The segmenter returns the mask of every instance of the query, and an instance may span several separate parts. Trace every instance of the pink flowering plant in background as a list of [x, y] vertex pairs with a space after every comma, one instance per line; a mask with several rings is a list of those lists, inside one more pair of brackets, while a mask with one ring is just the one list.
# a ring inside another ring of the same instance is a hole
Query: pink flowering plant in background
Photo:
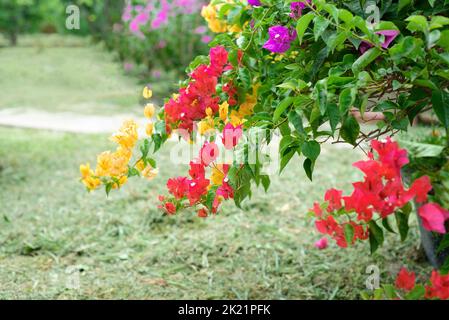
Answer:
[[[317, 250], [345, 248], [368, 242], [372, 254], [387, 240], [387, 233], [397, 234], [403, 242], [408, 235], [414, 211], [424, 237], [431, 239], [436, 247], [427, 251], [430, 260], [432, 250], [439, 262], [432, 262], [437, 269], [426, 286], [415, 286], [414, 273], [401, 271], [394, 290], [389, 287], [387, 298], [447, 298], [447, 273], [449, 269], [449, 259], [439, 260], [440, 254], [449, 248], [448, 224], [449, 216], [449, 119], [448, 115], [449, 103], [449, 4], [432, 1], [378, 1], [380, 16], [377, 24], [368, 23], [364, 6], [357, 1], [328, 1], [324, 0], [280, 1], [214, 0], [200, 8], [210, 33], [206, 33], [201, 23], [190, 28], [195, 37], [215, 35], [209, 44], [209, 52], [194, 58], [187, 68], [187, 76], [175, 94], [167, 98], [162, 106], [150, 108], [152, 122], [136, 154], [138, 167], [130, 165], [126, 178], [97, 175], [90, 167], [83, 166], [83, 181], [90, 191], [103, 186], [108, 191], [122, 187], [130, 177], [145, 175], [156, 167], [154, 155], [173, 134], [193, 144], [200, 137], [200, 153], [189, 163], [186, 176], [170, 178], [167, 184], [167, 193], [159, 197], [161, 213], [172, 215], [193, 211], [201, 218], [219, 214], [222, 201], [233, 201], [238, 206], [250, 199], [254, 186], [270, 187], [270, 176], [264, 172], [265, 163], [259, 158], [250, 162], [245, 138], [254, 128], [265, 133], [256, 146], [278, 143], [278, 153], [266, 155], [279, 158], [279, 173], [286, 169], [287, 163], [296, 162], [302, 166], [308, 178], [313, 181], [315, 167], [319, 165], [333, 169], [331, 164], [320, 163], [321, 146], [326, 143], [345, 144], [361, 149], [366, 156], [354, 164], [354, 169], [361, 172], [363, 178], [353, 183], [348, 193], [330, 186], [321, 201], [311, 202], [310, 216], [317, 236], [314, 246]], [[170, 18], [190, 14], [182, 8], [186, 2], [148, 1], [126, 7], [123, 15], [133, 42], [151, 44], [151, 50], [174, 50], [172, 39], [164, 28], [177, 24]], [[436, 127], [417, 138], [407, 132], [420, 115], [431, 113]], [[235, 151], [242, 147], [244, 156], [240, 161], [219, 162], [220, 142], [226, 150]], [[145, 98], [151, 98], [147, 86], [144, 91]], [[129, 132], [129, 124], [121, 133]]]

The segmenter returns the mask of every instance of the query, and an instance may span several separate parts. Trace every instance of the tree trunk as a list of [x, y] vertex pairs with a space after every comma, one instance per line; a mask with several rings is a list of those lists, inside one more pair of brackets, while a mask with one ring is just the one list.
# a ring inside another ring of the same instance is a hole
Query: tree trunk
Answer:
[[14, 31], [12, 31], [9, 36], [11, 37], [9, 37], [10, 39], [10, 45], [12, 46], [16, 46], [17, 44], [17, 33]]

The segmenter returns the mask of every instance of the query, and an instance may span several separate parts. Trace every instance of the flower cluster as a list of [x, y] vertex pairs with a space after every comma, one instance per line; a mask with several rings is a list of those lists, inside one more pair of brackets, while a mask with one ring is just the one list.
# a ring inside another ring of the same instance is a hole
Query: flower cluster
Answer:
[[[394, 286], [390, 286], [387, 295], [386, 293], [386, 298], [393, 299], [411, 299], [415, 300], [422, 299], [428, 299], [433, 300], [437, 299], [441, 300], [445, 300], [449, 299], [449, 275], [444, 275], [433, 269], [430, 279], [426, 285], [422, 285], [416, 282], [417, 278], [415, 273], [407, 270], [406, 268], [402, 268], [398, 274], [395, 281]], [[380, 292], [387, 291], [382, 289]]]
[[[229, 25], [222, 19], [217, 15], [220, 11], [224, 4], [225, 3], [218, 4], [214, 4], [210, 3], [202, 8], [201, 14], [208, 24], [210, 30], [215, 33], [233, 32], [234, 33], [240, 32], [243, 30], [237, 25]], [[233, 3], [233, 0], [226, 0], [225, 2], [229, 3]], [[224, 15], [227, 16], [228, 12], [225, 12]]]
[[202, 64], [195, 69], [191, 75], [191, 80], [187, 87], [181, 89], [178, 94], [171, 98], [164, 106], [166, 127], [168, 133], [175, 129], [183, 129], [192, 132], [194, 128], [194, 122], [199, 121], [208, 116], [211, 117], [218, 113], [220, 97], [217, 94], [216, 87], [218, 83], [218, 79], [222, 74], [228, 62], [228, 54], [224, 47], [219, 46], [210, 49], [210, 61], [209, 65]]
[[[353, 165], [365, 174], [363, 181], [353, 183], [353, 193], [348, 196], [342, 196], [342, 191], [334, 189], [328, 190], [325, 195], [325, 204], [321, 206], [316, 202], [311, 210], [317, 219], [315, 223], [317, 230], [334, 238], [340, 247], [348, 246], [347, 228], [352, 236], [352, 242], [358, 239], [363, 240], [367, 239], [369, 235], [368, 224], [373, 220], [375, 213], [382, 219], [402, 208], [413, 199], [419, 203], [427, 201], [427, 194], [432, 188], [429, 177], [424, 176], [414, 181], [409, 189], [405, 188], [402, 179], [401, 169], [408, 161], [406, 150], [400, 149], [397, 143], [388, 138], [384, 143], [373, 139], [371, 146], [377, 154], [376, 159], [371, 152], [368, 160], [357, 162]], [[350, 219], [346, 222], [338, 223], [336, 219], [345, 217]], [[350, 218], [350, 213], [356, 213], [356, 222]]]
[[[171, 196], [170, 197], [160, 196], [159, 199], [161, 202], [160, 208], [170, 215], [175, 214], [178, 210], [190, 207], [195, 207], [199, 217], [207, 217], [210, 213], [216, 214], [222, 201], [234, 198], [234, 190], [230, 185], [227, 176], [230, 166], [227, 164], [217, 164], [216, 160], [219, 154], [218, 146], [213, 142], [206, 142], [203, 146], [200, 151], [199, 157], [190, 163], [189, 177], [180, 177], [169, 179], [167, 183], [167, 188]], [[207, 167], [211, 169], [210, 177], [206, 179], [206, 171]]]
[[83, 165], [80, 166], [82, 181], [88, 190], [93, 190], [99, 187], [101, 184], [108, 185], [112, 188], [118, 188], [127, 182], [128, 175], [129, 163], [132, 157], [132, 150], [138, 141], [137, 124], [132, 120], [128, 120], [123, 125], [121, 129], [111, 137], [111, 140], [119, 146], [117, 148], [115, 152], [106, 151], [97, 156], [97, 163], [95, 171], [91, 169], [89, 164]]
[[149, 30], [156, 30], [168, 24], [171, 17], [174, 18], [182, 14], [192, 14], [198, 12], [204, 4], [204, 1], [192, 0], [175, 0], [171, 1], [165, 0], [159, 1], [151, 0], [147, 0], [146, 5], [132, 5], [130, 1], [124, 8], [122, 15], [122, 21], [129, 24], [129, 31], [136, 36], [144, 40], [145, 36], [141, 29], [145, 27]]

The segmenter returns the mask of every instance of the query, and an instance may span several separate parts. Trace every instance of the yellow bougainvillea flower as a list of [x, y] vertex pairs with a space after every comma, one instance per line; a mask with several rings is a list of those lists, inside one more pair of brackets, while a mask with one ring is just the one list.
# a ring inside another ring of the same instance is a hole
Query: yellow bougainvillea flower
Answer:
[[144, 109], [144, 116], [149, 119], [151, 119], [154, 115], [155, 111], [155, 107], [154, 104], [150, 103], [146, 105]]
[[142, 94], [145, 99], [150, 99], [152, 97], [153, 93], [151, 89], [149, 88], [147, 87], [149, 86], [145, 86], [143, 90], [143, 93]]
[[229, 106], [228, 102], [226, 101], [219, 105], [219, 115], [220, 119], [224, 122], [226, 122], [228, 114]]
[[94, 178], [94, 173], [91, 169], [89, 164], [84, 164], [86, 165], [80, 165], [80, 171], [82, 178], [82, 182], [86, 187], [89, 191], [91, 191], [97, 188], [101, 185], [101, 180], [95, 177]]
[[118, 183], [114, 183], [112, 186], [113, 189], [117, 189], [124, 185], [128, 181], [128, 177], [125, 175], [121, 177], [120, 176]]
[[142, 176], [150, 180], [154, 179], [158, 174], [158, 169], [154, 168], [153, 168], [149, 165], [141, 172]]
[[241, 117], [239, 113], [235, 110], [232, 110], [230, 116], [230, 122], [235, 128], [243, 123], [243, 117]]
[[200, 135], [204, 135], [208, 132], [212, 130], [213, 131], [215, 131], [214, 121], [213, 118], [209, 117], [205, 119], [204, 119], [198, 123], [198, 133], [199, 131]]
[[225, 177], [223, 166], [222, 164], [218, 164], [218, 165], [212, 167], [212, 170], [210, 178], [211, 182], [213, 185], [217, 185], [219, 186], [223, 184], [223, 180]]
[[152, 123], [148, 123], [146, 127], [146, 133], [148, 136], [152, 136], [154, 129], [154, 124]]
[[111, 140], [115, 142], [121, 146], [125, 148], [132, 149], [135, 145], [138, 139], [137, 124], [135, 121], [131, 120], [126, 120], [119, 132], [114, 134], [111, 138]]

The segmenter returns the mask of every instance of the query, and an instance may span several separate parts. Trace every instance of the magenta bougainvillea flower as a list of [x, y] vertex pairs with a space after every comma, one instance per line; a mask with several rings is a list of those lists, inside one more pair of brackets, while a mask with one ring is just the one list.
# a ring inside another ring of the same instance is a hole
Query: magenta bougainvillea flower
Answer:
[[302, 11], [305, 7], [306, 9], [306, 4], [310, 4], [311, 0], [306, 0], [304, 1], [292, 2], [290, 5], [290, 11], [291, 9], [290, 17], [295, 19], [299, 19], [302, 15]]
[[420, 217], [421, 217], [424, 228], [430, 231], [436, 232], [442, 234], [446, 234], [445, 221], [449, 219], [449, 212], [437, 204], [433, 203], [427, 203], [419, 208], [418, 212]]
[[296, 30], [292, 29], [292, 30], [286, 27], [278, 25], [279, 26], [274, 26], [270, 27], [268, 31], [270, 37], [268, 41], [264, 44], [263, 48], [275, 53], [283, 53], [289, 49], [291, 45], [291, 43], [297, 36]]
[[[397, 30], [383, 30], [375, 32], [375, 34], [384, 36], [384, 40], [381, 44], [382, 48], [387, 49], [389, 46], [399, 34], [400, 32]], [[359, 49], [362, 54], [373, 46], [371, 43], [364, 41], [361, 42]]]
[[260, 0], [248, 0], [248, 3], [253, 6], [261, 6], [262, 4]]

